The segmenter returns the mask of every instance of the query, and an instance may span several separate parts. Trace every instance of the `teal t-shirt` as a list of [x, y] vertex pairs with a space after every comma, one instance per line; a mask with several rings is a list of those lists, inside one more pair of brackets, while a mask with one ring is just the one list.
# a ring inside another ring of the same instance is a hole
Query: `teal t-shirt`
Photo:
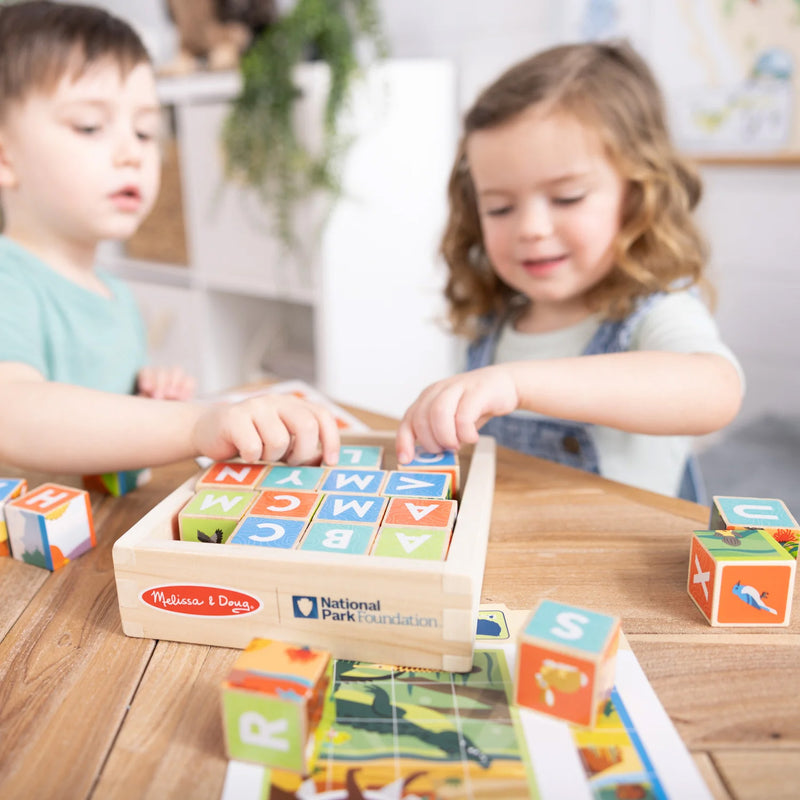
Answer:
[[138, 371], [145, 365], [146, 353], [144, 326], [133, 296], [121, 281], [108, 274], [98, 272], [98, 276], [111, 292], [110, 297], [104, 297], [75, 284], [52, 270], [37, 257], [4, 236], [0, 236], [0, 361], [20, 362], [33, 366], [48, 380], [122, 394], [133, 392]]

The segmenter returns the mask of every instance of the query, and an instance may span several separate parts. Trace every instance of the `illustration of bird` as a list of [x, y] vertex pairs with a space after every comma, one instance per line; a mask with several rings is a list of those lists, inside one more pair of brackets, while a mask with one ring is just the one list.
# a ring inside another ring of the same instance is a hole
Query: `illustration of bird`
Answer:
[[777, 615], [777, 611], [766, 604], [764, 600], [769, 594], [765, 591], [760, 593], [754, 586], [744, 585], [737, 581], [737, 582], [732, 588], [733, 593], [740, 599], [753, 607], [770, 612], [772, 614]]

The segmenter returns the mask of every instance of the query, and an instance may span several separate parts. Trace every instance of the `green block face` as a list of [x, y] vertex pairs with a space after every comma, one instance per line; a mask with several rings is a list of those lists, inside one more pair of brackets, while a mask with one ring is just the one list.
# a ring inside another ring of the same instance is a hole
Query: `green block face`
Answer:
[[303, 735], [301, 716], [306, 712], [303, 703], [277, 699], [260, 694], [226, 687], [223, 692], [223, 706], [228, 754], [231, 759], [247, 761], [296, 772], [304, 771], [304, 756], [307, 742], [302, 740]]
[[230, 537], [238, 524], [239, 519], [231, 519], [187, 516], [180, 519], [180, 540], [185, 541], [195, 541], [203, 543], [225, 543]]
[[791, 556], [775, 541], [770, 533], [756, 529], [741, 530], [699, 531], [694, 533], [707, 549], [713, 558], [723, 561], [775, 560], [776, 561], [791, 560]]
[[204, 516], [237, 520], [241, 518], [257, 495], [258, 492], [217, 489], [203, 489], [198, 491], [181, 514]]
[[397, 557], [425, 560], [442, 560], [445, 556], [450, 536], [450, 531], [445, 529], [422, 528], [391, 526], [383, 526], [380, 530], [372, 551], [373, 555]]

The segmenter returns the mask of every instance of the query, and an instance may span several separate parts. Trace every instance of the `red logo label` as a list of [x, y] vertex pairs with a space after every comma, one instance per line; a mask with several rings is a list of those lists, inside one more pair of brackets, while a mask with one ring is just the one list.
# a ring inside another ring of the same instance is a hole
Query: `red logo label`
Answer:
[[143, 602], [155, 608], [173, 613], [196, 616], [218, 617], [239, 616], [255, 612], [261, 608], [261, 601], [255, 597], [231, 588], [208, 585], [179, 584], [150, 587], [141, 593], [140, 598]]

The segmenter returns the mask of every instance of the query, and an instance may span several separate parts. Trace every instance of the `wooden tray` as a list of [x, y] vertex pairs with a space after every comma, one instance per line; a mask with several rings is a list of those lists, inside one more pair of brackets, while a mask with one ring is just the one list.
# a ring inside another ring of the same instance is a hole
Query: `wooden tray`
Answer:
[[[113, 557], [122, 627], [126, 635], [243, 648], [255, 637], [270, 637], [331, 650], [335, 657], [457, 672], [470, 670], [489, 534], [495, 475], [495, 443], [491, 437], [481, 437], [475, 446], [460, 451], [461, 487], [458, 514], [447, 559], [435, 562], [378, 556], [323, 553], [177, 541], [173, 536], [176, 514], [193, 494], [196, 475], [172, 492], [114, 544]], [[393, 432], [342, 434], [344, 444], [378, 444], [385, 448], [384, 466], [391, 470], [396, 463]], [[323, 619], [322, 608], [340, 612]]]

